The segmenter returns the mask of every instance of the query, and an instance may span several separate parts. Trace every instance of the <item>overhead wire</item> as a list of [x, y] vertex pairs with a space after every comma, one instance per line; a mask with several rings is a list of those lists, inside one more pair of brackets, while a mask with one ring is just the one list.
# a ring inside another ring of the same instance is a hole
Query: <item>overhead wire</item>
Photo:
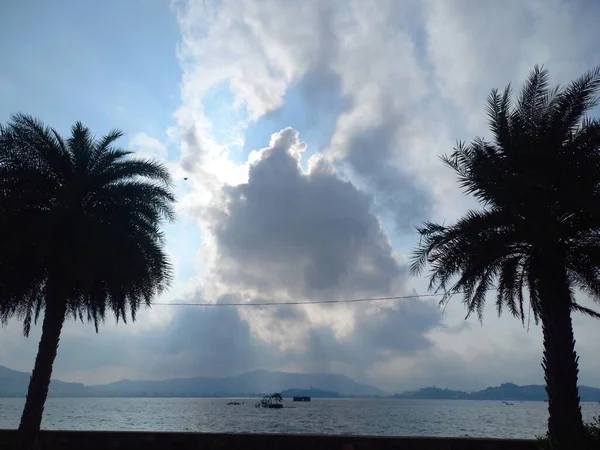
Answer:
[[[211, 307], [249, 307], [272, 306], [287, 306], [300, 305], [327, 304], [371, 302], [419, 298], [424, 298], [439, 297], [445, 295], [444, 293], [433, 293], [429, 294], [418, 294], [397, 296], [377, 297], [371, 297], [348, 299], [326, 300], [308, 300], [284, 302], [224, 302], [220, 303], [202, 302], [160, 302], [152, 303], [153, 306], [188, 306]], [[488, 291], [497, 289], [491, 287]], [[463, 292], [457, 292], [453, 294], [460, 294]]]

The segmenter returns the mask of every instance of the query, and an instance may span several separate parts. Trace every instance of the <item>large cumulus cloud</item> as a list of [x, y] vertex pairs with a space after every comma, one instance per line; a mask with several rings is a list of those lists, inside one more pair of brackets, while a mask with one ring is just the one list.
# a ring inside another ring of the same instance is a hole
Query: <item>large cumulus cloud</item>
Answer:
[[257, 159], [250, 167], [248, 183], [223, 188], [223, 208], [214, 208], [210, 227], [216, 238], [219, 254], [216, 267], [217, 275], [228, 286], [243, 289], [253, 289], [264, 295], [284, 291], [309, 298], [345, 295], [356, 296], [390, 293], [396, 284], [403, 283], [406, 278], [406, 270], [395, 258], [389, 242], [372, 210], [372, 199], [348, 181], [341, 179], [323, 159], [313, 159], [309, 173], [303, 173], [300, 167], [300, 159], [305, 146], [298, 138], [298, 133], [290, 128], [273, 135], [270, 145], [252, 156]]
[[[342, 300], [365, 297], [411, 294], [406, 266], [394, 251], [374, 212], [373, 198], [345, 179], [323, 158], [317, 155], [308, 162], [308, 171], [301, 170], [302, 155], [306, 148], [295, 130], [287, 128], [273, 135], [268, 147], [252, 153], [248, 181], [235, 186], [225, 186], [205, 219], [215, 240], [216, 254], [209, 280], [218, 285], [218, 290], [244, 296], [248, 302]], [[358, 361], [366, 369], [374, 362], [391, 354], [413, 352], [431, 345], [426, 334], [440, 324], [440, 314], [435, 303], [410, 298], [402, 300], [360, 305], [313, 305], [298, 307], [285, 306], [261, 310], [254, 314], [241, 313], [260, 336], [276, 344], [285, 363], [308, 367], [344, 367]]]

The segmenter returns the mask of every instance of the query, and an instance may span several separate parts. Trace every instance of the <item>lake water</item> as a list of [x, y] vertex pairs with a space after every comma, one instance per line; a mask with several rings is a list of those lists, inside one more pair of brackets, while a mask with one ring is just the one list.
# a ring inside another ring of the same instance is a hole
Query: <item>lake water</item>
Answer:
[[[243, 405], [226, 405], [229, 399], [151, 398], [90, 398], [86, 399], [48, 399], [42, 425], [44, 429], [100, 430], [130, 430], [256, 433], [303, 433], [426, 436], [465, 436], [519, 438], [531, 438], [546, 432], [547, 404], [543, 402], [515, 402], [511, 406], [498, 401], [468, 401], [369, 399], [314, 399], [309, 403], [295, 403], [290, 400], [284, 400], [285, 408], [280, 410], [255, 408], [256, 399], [243, 399]], [[17, 428], [25, 399], [0, 399], [0, 428]], [[600, 414], [600, 403], [582, 403], [582, 411], [586, 421]]]

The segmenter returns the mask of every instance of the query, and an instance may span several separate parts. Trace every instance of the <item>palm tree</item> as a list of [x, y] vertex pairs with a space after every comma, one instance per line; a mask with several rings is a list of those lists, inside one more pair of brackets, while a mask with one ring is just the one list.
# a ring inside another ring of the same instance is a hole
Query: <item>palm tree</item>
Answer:
[[577, 387], [578, 365], [570, 312], [576, 311], [598, 318], [600, 314], [576, 302], [574, 290], [582, 290], [598, 301], [600, 297], [600, 134], [600, 120], [587, 118], [586, 113], [597, 104], [596, 95], [600, 86], [600, 67], [585, 74], [564, 88], [548, 88], [548, 71], [536, 66], [513, 105], [510, 85], [501, 93], [494, 89], [489, 97], [487, 109], [493, 141], [477, 138], [470, 144], [459, 143], [451, 155], [442, 157], [443, 161], [457, 173], [461, 187], [483, 204], [481, 209], [470, 211], [453, 225], [446, 226], [429, 222], [417, 228], [422, 240], [414, 253], [411, 268], [413, 274], [420, 274], [428, 262], [431, 267], [429, 289], [445, 293], [440, 303], [445, 304], [452, 294], [462, 293], [469, 314], [476, 313], [481, 320], [487, 292], [496, 286], [496, 304], [499, 315], [504, 308], [524, 322], [526, 314], [524, 291], [528, 291], [528, 299], [535, 322], [541, 322], [544, 348], [543, 361], [549, 408], [548, 434], [553, 449], [582, 448], [585, 439]]
[[132, 153], [113, 146], [122, 133], [116, 130], [96, 139], [79, 121], [72, 128], [70, 137], [65, 140], [54, 130], [31, 117], [18, 114], [6, 125], [0, 125], [0, 272], [0, 319], [4, 322], [14, 316], [22, 318], [26, 337], [43, 310], [42, 334], [19, 429], [30, 433], [39, 430], [62, 327], [67, 316], [93, 323], [97, 331], [108, 310], [125, 323], [129, 312], [133, 321], [141, 304], [151, 305], [152, 298], [168, 287], [171, 277], [171, 267], [164, 250], [164, 236], [160, 229], [163, 220], [174, 220], [172, 181], [166, 168], [156, 162], [131, 158]]

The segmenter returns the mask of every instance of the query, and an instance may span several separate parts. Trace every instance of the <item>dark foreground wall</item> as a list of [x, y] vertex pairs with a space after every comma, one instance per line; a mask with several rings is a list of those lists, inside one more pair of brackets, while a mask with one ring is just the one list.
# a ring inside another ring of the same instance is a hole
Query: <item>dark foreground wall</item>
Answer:
[[33, 447], [24, 442], [22, 435], [13, 430], [0, 430], [0, 450], [20, 450], [28, 447], [43, 450], [163, 450], [167, 449], [188, 450], [262, 450], [430, 450], [537, 450], [536, 442], [532, 440], [512, 440], [457, 438], [373, 437], [328, 436], [322, 435], [250, 434], [216, 434], [194, 433], [122, 432], [44, 431], [40, 432]]

